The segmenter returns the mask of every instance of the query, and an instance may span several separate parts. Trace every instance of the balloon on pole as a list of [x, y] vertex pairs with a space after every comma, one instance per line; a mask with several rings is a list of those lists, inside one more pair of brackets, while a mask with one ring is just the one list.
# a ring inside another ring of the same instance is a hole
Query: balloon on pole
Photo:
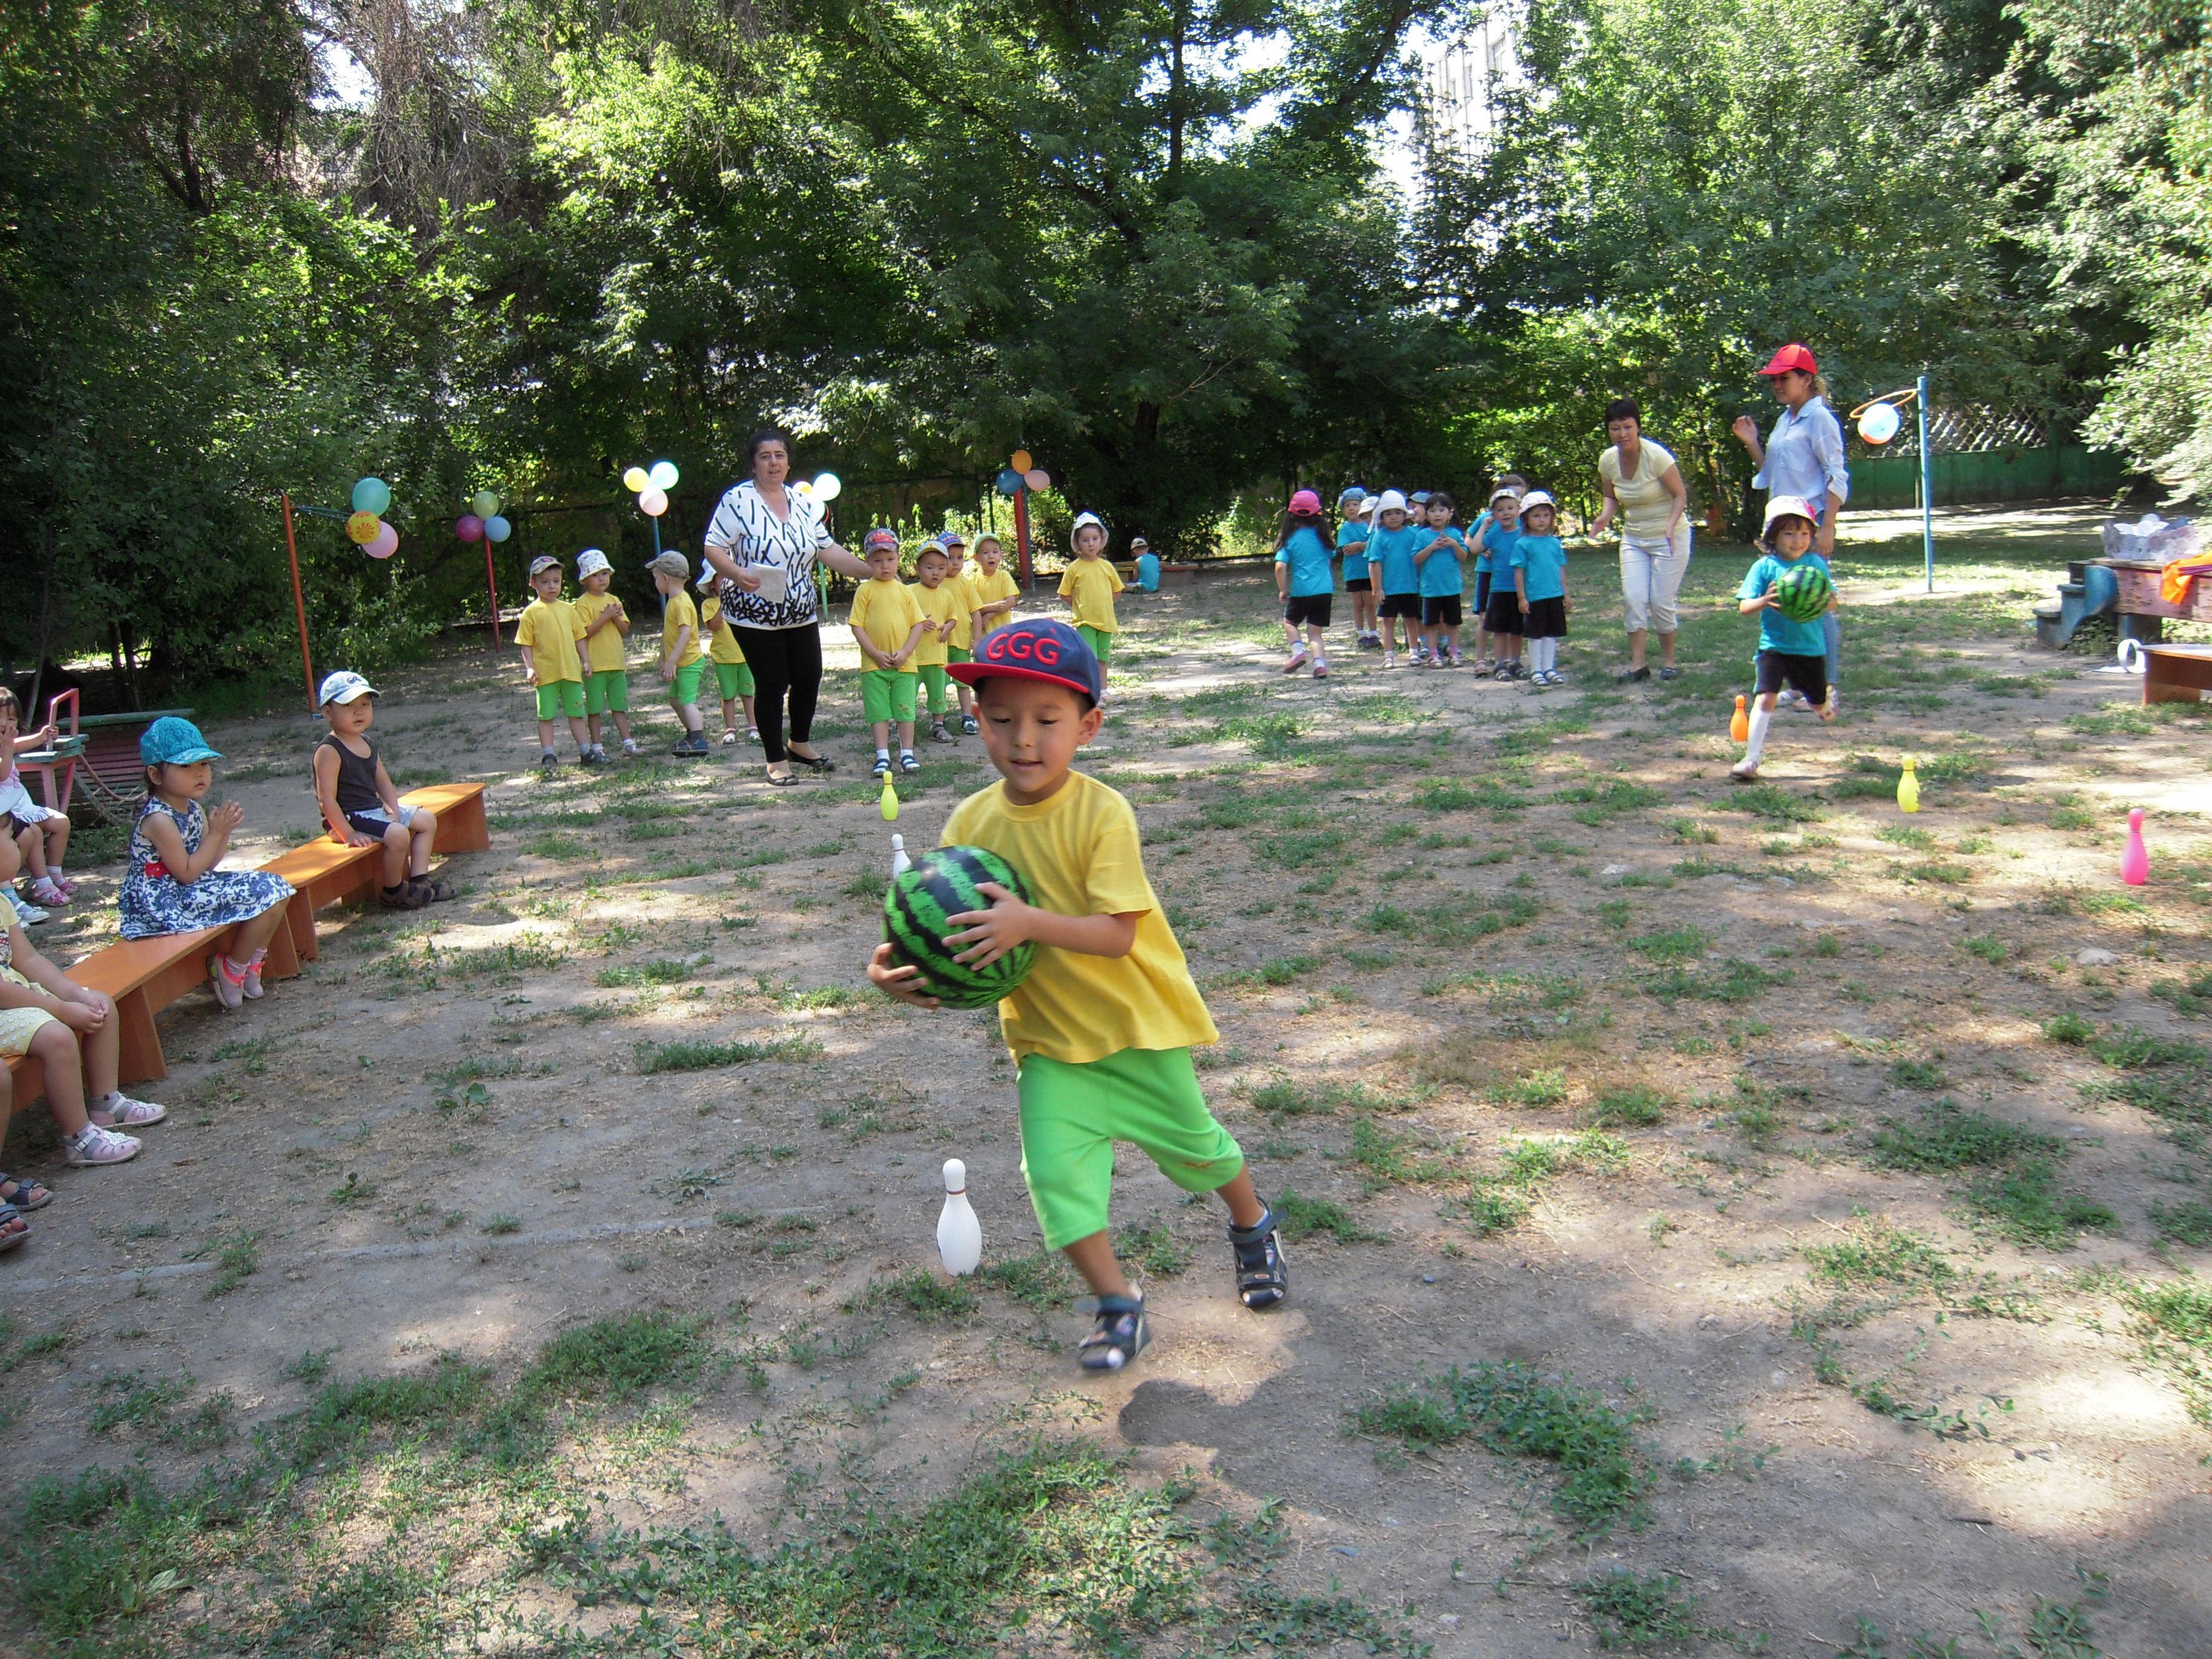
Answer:
[[363, 477], [352, 488], [350, 504], [356, 513], [380, 517], [390, 507], [392, 497], [390, 488], [384, 481], [374, 477]]
[[512, 534], [512, 526], [506, 518], [495, 514], [485, 518], [483, 524], [483, 533], [487, 541], [495, 544], [505, 543]]
[[680, 475], [678, 468], [672, 462], [663, 459], [654, 463], [647, 472], [647, 482], [653, 488], [664, 492], [673, 489], [678, 481]]
[[363, 546], [363, 551], [370, 557], [380, 560], [389, 559], [397, 550], [398, 544], [398, 532], [389, 523], [380, 521], [374, 538]]
[[492, 490], [484, 489], [475, 492], [471, 499], [470, 508], [477, 518], [488, 520], [497, 514], [500, 505], [499, 497]]
[[811, 493], [816, 501], [825, 503], [834, 501], [842, 494], [842, 481], [835, 473], [824, 472], [812, 480]]
[[356, 511], [345, 520], [345, 531], [349, 539], [358, 544], [365, 546], [375, 539], [382, 526], [377, 513], [367, 511]]
[[644, 468], [634, 465], [624, 471], [622, 478], [623, 487], [634, 493], [641, 492], [649, 486], [651, 482], [649, 475]]
[[1018, 449], [1012, 457], [1010, 464], [1012, 470], [1020, 473], [1025, 473], [1032, 469], [1034, 463], [1030, 453], [1024, 449]]
[[1050, 480], [1048, 474], [1042, 468], [1031, 468], [1024, 474], [1024, 484], [1031, 492], [1042, 491], [1049, 487]]
[[1879, 447], [1886, 444], [1895, 437], [1900, 427], [1900, 418], [1895, 404], [1886, 401], [1871, 404], [1861, 413], [1858, 422], [1859, 435], [1869, 445]]
[[454, 526], [454, 532], [458, 538], [471, 543], [477, 541], [483, 535], [484, 526], [483, 520], [473, 514], [465, 514], [457, 520]]
[[668, 497], [663, 490], [649, 486], [639, 495], [638, 505], [641, 511], [649, 517], [657, 519], [667, 511], [669, 505]]
[[1024, 487], [1022, 473], [1010, 467], [1000, 471], [996, 480], [996, 487], [999, 494], [1010, 497], [1013, 496]]

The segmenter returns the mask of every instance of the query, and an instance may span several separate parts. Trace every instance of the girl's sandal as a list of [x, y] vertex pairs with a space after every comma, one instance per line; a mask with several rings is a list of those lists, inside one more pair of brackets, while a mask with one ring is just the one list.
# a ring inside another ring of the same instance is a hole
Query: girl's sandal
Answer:
[[27, 1224], [24, 1222], [18, 1207], [12, 1203], [0, 1202], [0, 1254], [7, 1253], [26, 1243], [30, 1236]]
[[1256, 1224], [1248, 1229], [1231, 1225], [1227, 1231], [1236, 1261], [1237, 1291], [1246, 1308], [1259, 1310], [1274, 1307], [1286, 1297], [1288, 1288], [1287, 1271], [1277, 1233], [1278, 1218], [1270, 1206]]
[[1091, 1332], [1079, 1346], [1079, 1361], [1084, 1370], [1118, 1372], [1140, 1353], [1150, 1340], [1140, 1294], [1133, 1297], [1101, 1296], [1078, 1305], [1095, 1310], [1096, 1319]]
[[[0, 1171], [0, 1203], [26, 1212], [43, 1208], [53, 1200], [54, 1193], [43, 1183], [32, 1177], [11, 1176]], [[12, 1186], [12, 1192], [3, 1190]]]

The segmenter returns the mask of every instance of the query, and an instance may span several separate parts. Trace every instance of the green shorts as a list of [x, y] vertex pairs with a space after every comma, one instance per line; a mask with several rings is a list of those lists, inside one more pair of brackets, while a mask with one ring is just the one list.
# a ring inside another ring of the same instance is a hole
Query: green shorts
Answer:
[[948, 647], [949, 660], [951, 664], [959, 664], [971, 662], [974, 659], [972, 650], [955, 646]]
[[580, 682], [565, 681], [539, 684], [537, 689], [538, 718], [542, 721], [550, 721], [558, 718], [581, 719], [586, 712], [585, 687]]
[[715, 661], [714, 667], [721, 700], [727, 702], [755, 695], [756, 679], [748, 664]]
[[1111, 634], [1085, 624], [1078, 624], [1077, 631], [1089, 646], [1103, 669], [1110, 660], [1113, 637]]
[[708, 660], [702, 656], [690, 664], [677, 668], [671, 687], [672, 702], [679, 706], [696, 705], [702, 679]]
[[918, 676], [927, 691], [927, 709], [933, 715], [941, 715], [945, 710], [948, 672], [946, 665], [933, 664], [918, 665]]
[[1130, 1048], [1085, 1064], [1067, 1063], [1033, 1054], [1020, 1059], [1018, 1085], [1024, 1174], [1048, 1249], [1061, 1249], [1108, 1226], [1114, 1140], [1129, 1140], [1145, 1152], [1173, 1184], [1193, 1193], [1212, 1192], [1236, 1178], [1245, 1164], [1240, 1146], [1206, 1108], [1188, 1048], [1153, 1051]]
[[865, 719], [871, 723], [893, 721], [910, 722], [915, 719], [918, 675], [915, 672], [870, 669], [860, 674], [860, 690]]
[[586, 713], [592, 715], [628, 712], [628, 674], [625, 669], [591, 672], [585, 684]]

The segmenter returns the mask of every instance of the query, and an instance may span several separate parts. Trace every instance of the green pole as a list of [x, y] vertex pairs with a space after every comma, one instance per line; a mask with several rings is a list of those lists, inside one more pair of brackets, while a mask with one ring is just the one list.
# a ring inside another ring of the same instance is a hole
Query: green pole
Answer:
[[1935, 544], [1932, 525], [1932, 460], [1929, 449], [1928, 409], [1928, 377], [1924, 373], [1917, 377], [1916, 402], [1920, 459], [1923, 531], [1923, 551], [1926, 591], [1932, 594], [1934, 588]]

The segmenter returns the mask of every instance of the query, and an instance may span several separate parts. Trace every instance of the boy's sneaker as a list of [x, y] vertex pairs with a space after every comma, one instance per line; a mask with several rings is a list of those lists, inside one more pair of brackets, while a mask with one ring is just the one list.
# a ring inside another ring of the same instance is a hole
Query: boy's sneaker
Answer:
[[142, 1148], [137, 1138], [88, 1123], [83, 1130], [64, 1139], [65, 1162], [75, 1168], [123, 1163], [135, 1158]]
[[1778, 695], [1777, 709], [1802, 709], [1810, 707], [1802, 693], [1792, 688], [1785, 688]]
[[892, 763], [888, 754], [878, 753], [872, 768], [872, 776], [878, 778], [887, 776], [891, 770]]
[[637, 757], [642, 753], [639, 745], [634, 738], [623, 738], [621, 746], [624, 756], [628, 757]]
[[1759, 763], [1747, 758], [1731, 767], [1729, 775], [1735, 781], [1745, 783], [1755, 781], [1759, 775]]
[[980, 729], [978, 721], [972, 714], [961, 716], [960, 727], [963, 735], [976, 735]]
[[558, 754], [550, 749], [542, 751], [538, 764], [542, 771], [556, 773], [561, 764]]
[[687, 757], [706, 757], [712, 751], [702, 732], [689, 733], [674, 745], [671, 752], [675, 755]]
[[576, 763], [580, 767], [594, 768], [609, 763], [606, 758], [592, 747], [588, 747], [580, 751]]
[[933, 725], [929, 736], [929, 740], [936, 743], [950, 744], [957, 741], [942, 722]]
[[1141, 1294], [1132, 1297], [1098, 1297], [1092, 1304], [1097, 1315], [1092, 1330], [1079, 1346], [1079, 1363], [1085, 1370], [1113, 1372], [1121, 1370], [1140, 1353], [1150, 1340]]
[[899, 769], [902, 775], [917, 774], [922, 770], [921, 764], [912, 750], [902, 750], [898, 761]]
[[1386, 669], [1394, 669], [1396, 665], [1395, 653], [1385, 647], [1383, 654], [1383, 660], [1382, 666]]
[[1286, 674], [1294, 674], [1306, 664], [1309, 654], [1307, 647], [1302, 645], [1291, 652], [1281, 672]]
[[1285, 1299], [1288, 1288], [1287, 1274], [1277, 1233], [1277, 1218], [1272, 1208], [1263, 1208], [1262, 1217], [1249, 1229], [1231, 1225], [1227, 1229], [1236, 1265], [1237, 1291], [1243, 1305], [1256, 1311], [1271, 1308]]
[[1326, 659], [1316, 659], [1313, 671], [1313, 677], [1316, 680], [1328, 678], [1330, 671]]
[[726, 728], [720, 741], [726, 746], [733, 746], [738, 744], [740, 740], [739, 733], [733, 728]]

